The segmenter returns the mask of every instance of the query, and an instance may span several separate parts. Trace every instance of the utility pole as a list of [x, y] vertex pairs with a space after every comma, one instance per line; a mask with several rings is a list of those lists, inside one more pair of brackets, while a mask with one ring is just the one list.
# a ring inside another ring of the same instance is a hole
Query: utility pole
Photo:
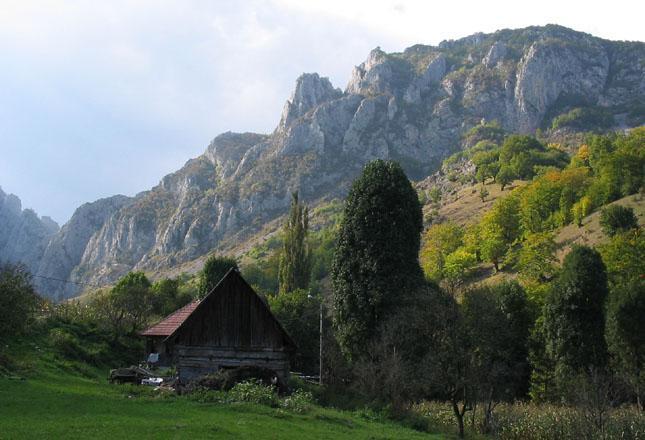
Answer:
[[322, 385], [323, 365], [323, 299], [321, 294], [320, 310], [319, 313], [319, 385]]

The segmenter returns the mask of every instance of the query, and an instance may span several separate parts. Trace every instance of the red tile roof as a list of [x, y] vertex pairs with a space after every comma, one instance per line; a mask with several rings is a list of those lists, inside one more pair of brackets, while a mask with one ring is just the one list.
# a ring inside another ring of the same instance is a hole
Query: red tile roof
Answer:
[[196, 300], [192, 302], [174, 312], [158, 323], [150, 327], [141, 333], [142, 336], [164, 336], [166, 337], [172, 335], [196, 308], [200, 301]]

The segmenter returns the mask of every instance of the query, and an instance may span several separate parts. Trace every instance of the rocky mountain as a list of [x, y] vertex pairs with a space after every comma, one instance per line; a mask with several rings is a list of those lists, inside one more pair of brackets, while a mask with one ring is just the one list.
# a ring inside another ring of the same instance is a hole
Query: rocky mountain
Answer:
[[[329, 80], [314, 73], [300, 75], [274, 132], [268, 135], [249, 133], [225, 133], [216, 137], [200, 157], [188, 161], [179, 171], [164, 177], [157, 186], [132, 198], [116, 197], [81, 206], [67, 224], [50, 238], [39, 260], [37, 273], [97, 284], [108, 283], [132, 269], [154, 271], [190, 260], [240, 241], [287, 210], [291, 191], [298, 190], [304, 200], [313, 205], [322, 199], [344, 195], [350, 183], [367, 161], [380, 157], [399, 161], [413, 179], [421, 179], [436, 170], [444, 157], [459, 147], [461, 134], [480, 122], [496, 120], [506, 131], [528, 133], [555, 128], [554, 120], [575, 110], [575, 115], [602, 115], [606, 129], [636, 126], [645, 123], [645, 44], [641, 42], [617, 42], [604, 40], [558, 26], [553, 25], [475, 35], [433, 46], [415, 45], [400, 53], [386, 53], [376, 47], [364, 62], [355, 67], [344, 91], [333, 87]], [[54, 297], [75, 295], [79, 288], [44, 281], [38, 286], [42, 293]], [[575, 130], [584, 129], [584, 120], [571, 126]]]
[[38, 270], [39, 264], [49, 241], [59, 230], [58, 224], [50, 218], [45, 216], [41, 218], [31, 209], [22, 209], [22, 202], [15, 194], [6, 194], [0, 187], [0, 262], [23, 263], [34, 273]]

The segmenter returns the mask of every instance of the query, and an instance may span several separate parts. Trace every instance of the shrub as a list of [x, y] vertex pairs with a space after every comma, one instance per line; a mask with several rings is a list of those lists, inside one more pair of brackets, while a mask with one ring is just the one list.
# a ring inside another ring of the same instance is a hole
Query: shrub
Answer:
[[81, 345], [79, 340], [73, 335], [60, 328], [54, 328], [49, 331], [48, 338], [50, 345], [61, 355], [69, 359], [82, 360], [88, 360], [88, 355]]
[[638, 228], [638, 222], [636, 217], [632, 208], [630, 208], [618, 205], [612, 205], [602, 209], [600, 217], [600, 224], [605, 234], [609, 236], [614, 236], [616, 233]]
[[243, 366], [238, 368], [228, 369], [222, 369], [214, 373], [203, 376], [191, 382], [188, 386], [189, 389], [202, 389], [227, 391], [232, 389], [237, 384], [247, 382], [257, 383], [268, 387], [273, 385], [275, 379], [277, 379], [277, 389], [280, 393], [286, 391], [286, 384], [278, 377], [274, 371], [266, 368], [254, 366]]
[[274, 386], [264, 386], [261, 381], [246, 381], [237, 384], [227, 393], [231, 401], [240, 402], [245, 402], [273, 406], [278, 406], [278, 398]]
[[600, 107], [579, 107], [573, 109], [567, 113], [562, 114], [553, 119], [551, 128], [554, 130], [565, 127], [581, 130], [601, 130], [606, 129], [612, 126], [614, 122], [611, 113], [605, 109]]
[[285, 397], [281, 402], [280, 406], [286, 409], [296, 413], [301, 414], [308, 412], [311, 408], [314, 402], [313, 396], [311, 392], [299, 389], [293, 393], [289, 396]]

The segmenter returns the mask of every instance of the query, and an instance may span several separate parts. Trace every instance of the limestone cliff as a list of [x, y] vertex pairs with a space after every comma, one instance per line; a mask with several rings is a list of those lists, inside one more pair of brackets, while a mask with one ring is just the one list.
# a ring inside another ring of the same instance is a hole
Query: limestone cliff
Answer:
[[[355, 68], [344, 91], [333, 87], [329, 80], [314, 73], [301, 75], [273, 133], [267, 135], [248, 133], [226, 133], [216, 137], [201, 156], [186, 163], [180, 170], [163, 178], [157, 186], [130, 199], [112, 198], [81, 207], [66, 226], [33, 252], [43, 252], [38, 272], [96, 284], [108, 283], [132, 269], [154, 271], [188, 261], [241, 240], [287, 210], [290, 192], [298, 189], [306, 202], [313, 204], [326, 197], [342, 196], [365, 163], [374, 158], [398, 159], [412, 179], [422, 179], [435, 171], [443, 158], [458, 147], [462, 133], [484, 120], [497, 120], [506, 131], [530, 133], [539, 128], [548, 131], [554, 117], [579, 107], [601, 109], [614, 121], [607, 128], [636, 126], [645, 123], [645, 44], [641, 42], [611, 42], [555, 25], [473, 35], [434, 46], [416, 45], [400, 53], [387, 54], [377, 47]], [[50, 285], [41, 285], [43, 293], [52, 297], [74, 295], [79, 289]]]
[[0, 262], [23, 263], [32, 273], [36, 272], [43, 257], [44, 251], [50, 238], [54, 236], [59, 229], [58, 225], [49, 217], [40, 217], [31, 209], [22, 209], [21, 200], [15, 195], [5, 193], [0, 187]]

